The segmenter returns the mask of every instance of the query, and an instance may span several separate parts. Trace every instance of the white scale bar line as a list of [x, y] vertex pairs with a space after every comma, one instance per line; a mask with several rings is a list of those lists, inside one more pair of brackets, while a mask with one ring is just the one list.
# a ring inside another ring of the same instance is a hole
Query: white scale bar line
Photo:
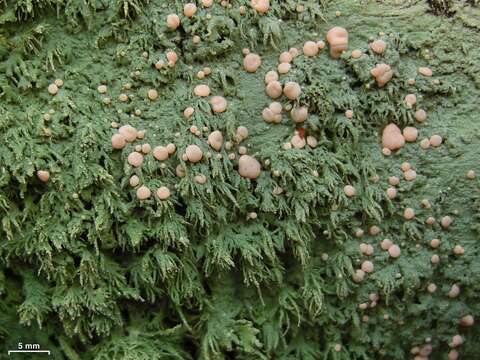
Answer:
[[8, 352], [9, 356], [11, 353], [48, 353], [46, 354], [50, 355], [50, 351], [48, 350], [9, 350]]

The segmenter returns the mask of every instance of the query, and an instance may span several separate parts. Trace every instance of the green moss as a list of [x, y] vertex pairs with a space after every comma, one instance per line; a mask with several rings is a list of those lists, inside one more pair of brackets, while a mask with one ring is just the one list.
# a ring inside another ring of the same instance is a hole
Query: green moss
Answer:
[[[464, 359], [474, 359], [478, 351], [478, 326], [459, 328], [458, 319], [465, 314], [480, 315], [478, 250], [480, 205], [478, 181], [465, 178], [468, 169], [477, 169], [480, 128], [476, 126], [479, 89], [478, 30], [475, 20], [476, 7], [456, 5], [452, 18], [434, 17], [426, 5], [302, 1], [306, 11], [298, 14], [295, 1], [276, 2], [265, 16], [256, 15], [247, 1], [234, 1], [229, 9], [217, 3], [210, 9], [200, 8], [192, 19], [183, 18], [179, 30], [170, 32], [163, 22], [168, 13], [182, 13], [183, 1], [34, 1], [16, 0], [0, 7], [0, 69], [6, 76], [0, 79], [0, 236], [0, 359], [19, 342], [38, 343], [59, 359], [229, 359], [406, 359], [411, 349], [431, 338], [434, 359], [447, 359], [451, 337], [459, 332], [466, 341], [459, 351]], [[360, 48], [366, 55], [352, 60], [347, 52], [338, 60], [331, 59], [326, 48], [316, 58], [297, 57], [281, 82], [296, 81], [303, 86], [299, 101], [280, 100], [285, 105], [309, 105], [310, 117], [302, 128], [320, 141], [316, 149], [284, 150], [281, 145], [290, 140], [296, 127], [285, 112], [281, 124], [266, 124], [260, 113], [271, 101], [264, 93], [264, 74], [277, 66], [279, 53], [308, 40], [325, 39], [326, 31], [336, 25], [349, 29], [349, 50]], [[386, 124], [415, 125], [414, 111], [402, 105], [407, 93], [416, 93], [418, 106], [428, 111], [428, 122], [418, 126], [420, 139], [438, 133], [445, 139], [441, 147], [424, 151], [412, 143], [388, 158], [381, 154], [379, 135]], [[261, 176], [255, 182], [240, 177], [229, 152], [222, 148], [220, 160], [204, 139], [188, 132], [190, 125], [221, 131], [226, 139], [233, 140], [237, 126], [247, 126], [250, 136], [240, 144], [264, 164]], [[125, 161], [137, 142], [120, 151], [111, 150], [112, 121], [146, 130], [145, 141], [154, 146], [175, 142], [178, 152], [162, 165], [149, 155], [137, 170]], [[162, 185], [170, 188], [173, 196], [167, 201], [138, 201], [127, 180], [135, 173], [153, 192]], [[207, 100], [193, 96], [194, 85], [206, 82], [214, 93], [228, 98], [227, 112], [213, 115]], [[408, 160], [419, 174], [414, 182], [400, 181], [398, 198], [392, 201], [385, 196], [389, 176], [402, 177], [400, 163]], [[365, 258], [359, 251], [359, 242], [373, 244], [375, 271], [358, 285], [351, 278]], [[383, 88], [378, 88], [368, 70], [382, 61], [394, 68], [394, 78]], [[214, 156], [192, 166], [181, 159], [187, 145], [196, 144]], [[262, 67], [255, 74], [246, 73], [242, 67], [242, 47], [262, 55]], [[403, 255], [394, 261], [378, 246], [385, 237], [400, 245]], [[180, 54], [178, 64], [158, 70], [153, 66], [170, 48]], [[423, 224], [428, 216], [454, 218], [449, 230]], [[379, 36], [389, 44], [383, 56], [373, 55], [367, 44]], [[51, 97], [45, 88], [58, 77], [65, 82], [57, 95]], [[376, 307], [360, 310], [358, 304], [368, 302], [370, 293], [380, 294]], [[445, 296], [453, 283], [459, 284], [462, 294], [454, 300]], [[34, 174], [39, 168], [50, 171], [50, 181], [42, 184]], [[433, 68], [434, 78], [416, 76], [419, 65]], [[347, 183], [355, 186], [358, 194], [350, 200], [342, 191]], [[206, 65], [213, 73], [201, 81], [194, 75]], [[404, 207], [415, 208], [415, 221], [403, 219]], [[150, 88], [158, 89], [159, 99], [152, 103], [146, 95]], [[194, 115], [187, 121], [181, 113], [186, 106], [195, 107]], [[187, 170], [184, 179], [174, 175], [178, 163]], [[451, 254], [455, 244], [466, 248], [462, 257]], [[208, 178], [203, 186], [192, 180], [200, 172]], [[437, 251], [428, 247], [432, 237], [443, 243]], [[371, 225], [381, 226], [381, 235], [368, 235]], [[433, 253], [442, 257], [439, 266], [429, 263]], [[108, 85], [107, 95], [96, 92], [99, 83]], [[438, 286], [434, 294], [425, 290], [432, 281]], [[432, 203], [430, 210], [420, 206], [424, 197]], [[131, 96], [128, 102], [117, 101], [122, 92]], [[353, 235], [359, 227], [367, 233], [360, 239]], [[351, 121], [343, 114], [349, 108], [355, 112]], [[192, 35], [202, 36], [201, 44], [193, 44]], [[246, 5], [247, 13], [240, 16], [239, 5]], [[253, 211], [259, 215], [254, 221], [246, 216]], [[102, 102], [106, 95], [113, 101], [108, 106]], [[407, 85], [408, 78], [416, 78], [416, 85]]]

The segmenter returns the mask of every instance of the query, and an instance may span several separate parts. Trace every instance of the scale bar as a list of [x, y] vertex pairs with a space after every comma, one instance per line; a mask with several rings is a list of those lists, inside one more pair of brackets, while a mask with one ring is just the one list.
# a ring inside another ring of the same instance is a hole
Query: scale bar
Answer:
[[50, 350], [9, 350], [8, 353], [9, 356], [12, 353], [48, 353], [46, 354], [50, 355]]

